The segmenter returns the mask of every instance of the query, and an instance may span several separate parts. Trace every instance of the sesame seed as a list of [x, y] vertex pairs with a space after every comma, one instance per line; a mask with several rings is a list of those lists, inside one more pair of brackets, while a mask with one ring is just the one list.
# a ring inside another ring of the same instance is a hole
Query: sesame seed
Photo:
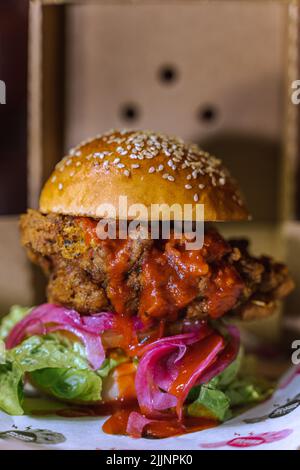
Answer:
[[168, 175], [168, 180], [173, 182], [174, 180], [175, 182], [175, 179], [172, 175]]
[[103, 163], [103, 167], [106, 168], [109, 166], [109, 161], [105, 160]]
[[124, 170], [124, 175], [128, 177], [130, 176], [130, 171], [127, 169]]
[[197, 193], [195, 193], [193, 198], [195, 202], [198, 202], [199, 198]]
[[79, 150], [75, 152], [75, 156], [78, 156], [76, 157], [81, 156], [81, 151]]
[[205, 185], [204, 184], [200, 184], [198, 185], [199, 189], [204, 189], [205, 187]]
[[69, 175], [71, 177], [73, 177], [75, 173], [74, 171], [71, 171]]
[[169, 177], [168, 173], [164, 173], [162, 176], [163, 179], [168, 179], [168, 175]]
[[140, 165], [138, 164], [131, 164], [131, 167], [134, 169], [136, 169], [140, 167]]
[[[100, 136], [99, 139], [114, 144], [116, 151], [123, 155], [129, 154], [129, 158], [142, 160], [155, 158], [159, 154], [164, 154], [166, 157], [166, 164], [175, 172], [178, 168], [190, 168], [187, 180], [196, 179], [201, 175], [209, 177], [209, 184], [216, 186], [226, 184], [226, 176], [222, 167], [220, 160], [199, 149], [197, 145], [186, 144], [178, 138], [148, 131], [130, 131], [122, 130], [116, 131], [111, 130], [103, 134], [107, 137]], [[168, 180], [169, 172], [163, 175], [163, 171], [166, 165], [162, 166], [157, 164], [155, 170], [157, 172], [161, 171], [162, 176]], [[82, 143], [69, 152], [73, 154], [80, 151]], [[112, 160], [114, 160], [113, 152], [98, 152], [112, 156]], [[202, 190], [202, 186], [197, 186]]]
[[151, 166], [148, 171], [150, 173], [154, 173], [155, 171], [155, 167]]
[[76, 167], [79, 167], [81, 164], [81, 162], [79, 161], [77, 162], [76, 163]]
[[63, 189], [63, 184], [61, 183], [58, 184], [58, 189], [61, 190]]
[[94, 152], [93, 158], [98, 158], [103, 159], [105, 155], [104, 152], [96, 152], [95, 154]]
[[187, 189], [192, 189], [192, 186], [190, 184], [186, 184], [185, 187]]
[[122, 163], [118, 163], [117, 166], [119, 168], [123, 168], [126, 166]]
[[120, 162], [120, 158], [115, 158], [113, 162], [115, 164], [119, 163]]
[[55, 174], [51, 179], [51, 182], [54, 183], [55, 182], [57, 178]]
[[72, 163], [72, 159], [68, 159], [66, 162], [67, 167], [68, 166]]

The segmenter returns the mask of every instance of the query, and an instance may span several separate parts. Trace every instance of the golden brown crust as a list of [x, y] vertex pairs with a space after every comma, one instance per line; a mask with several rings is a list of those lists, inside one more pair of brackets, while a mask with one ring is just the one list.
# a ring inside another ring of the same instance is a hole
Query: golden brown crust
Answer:
[[[243, 202], [238, 188], [226, 169], [218, 159], [201, 150], [197, 146], [184, 144], [181, 140], [148, 131], [111, 131], [103, 135], [82, 143], [61, 160], [42, 190], [40, 201], [40, 210], [44, 213], [56, 213], [77, 216], [103, 217], [103, 212], [99, 212], [99, 206], [104, 203], [112, 204], [117, 209], [116, 218], [122, 217], [118, 210], [119, 204], [119, 196], [127, 196], [127, 205], [143, 204], [147, 207], [149, 219], [151, 204], [191, 204], [193, 208], [192, 219], [196, 218], [196, 203], [204, 204], [204, 220], [209, 221], [223, 221], [246, 220], [250, 217]], [[159, 219], [170, 219], [179, 218], [167, 210], [163, 210]]]

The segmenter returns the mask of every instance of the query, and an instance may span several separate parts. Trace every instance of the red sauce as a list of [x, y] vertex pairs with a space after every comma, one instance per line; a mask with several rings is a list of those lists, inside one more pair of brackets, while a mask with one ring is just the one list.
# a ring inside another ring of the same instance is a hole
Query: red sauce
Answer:
[[107, 295], [117, 312], [122, 315], [130, 315], [131, 313], [130, 301], [132, 296], [132, 288], [129, 287], [127, 283], [128, 272], [131, 266], [130, 262], [132, 246], [132, 239], [128, 239], [126, 240], [104, 240], [103, 245], [106, 250], [108, 259], [107, 272], [108, 270], [109, 281], [107, 287]]
[[[185, 250], [185, 239], [178, 240], [173, 238], [167, 241], [156, 240], [143, 260], [141, 274], [142, 289], [140, 294], [139, 309], [139, 315], [146, 323], [151, 318], [175, 320], [180, 310], [192, 302], [199, 294], [199, 280], [207, 278], [207, 288], [203, 292], [206, 302], [207, 314], [214, 318], [220, 317], [234, 306], [244, 286], [239, 274], [233, 266], [223, 263], [222, 259], [231, 249], [225, 240], [215, 231], [210, 230], [205, 233], [203, 248], [196, 250]], [[132, 288], [127, 284], [128, 273], [131, 267], [131, 254], [133, 242], [130, 238], [125, 240], [117, 239], [100, 240], [97, 236], [96, 231], [97, 221], [87, 218], [78, 218], [84, 230], [86, 243], [90, 246], [101, 243], [106, 251], [108, 261], [107, 266], [108, 277], [107, 294], [115, 310], [122, 316], [129, 316], [133, 313], [132, 296]]]
[[[185, 434], [202, 430], [217, 426], [218, 422], [214, 420], [202, 418], [187, 417], [182, 421], [178, 421], [177, 417], [174, 417], [170, 419], [153, 421], [146, 425], [143, 431], [143, 437], [152, 438], [165, 438], [173, 436]], [[132, 407], [129, 409], [122, 409], [115, 412], [103, 425], [102, 429], [105, 433], [110, 434], [126, 435], [127, 424], [129, 416], [132, 411], [139, 411], [137, 407]]]
[[139, 410], [138, 405], [134, 406], [124, 408], [124, 409], [120, 408], [113, 413], [105, 422], [102, 427], [103, 431], [108, 434], [119, 435], [126, 435], [126, 431], [128, 419], [131, 412]]
[[207, 275], [209, 271], [209, 267], [205, 262], [201, 254], [197, 251], [184, 252], [177, 249], [168, 242], [163, 253], [154, 247], [145, 258], [142, 267], [142, 283], [143, 287], [140, 298], [139, 315], [146, 320], [149, 316], [159, 318], [167, 316], [171, 319], [176, 319], [178, 311], [189, 303], [197, 296], [199, 277]]
[[115, 317], [114, 324], [114, 329], [120, 334], [120, 338], [118, 346], [119, 347], [126, 351], [129, 356], [133, 355], [135, 348], [138, 347], [138, 340], [133, 323], [132, 319], [124, 316], [119, 315]]
[[181, 422], [176, 419], [150, 423], [145, 427], [144, 436], [150, 438], [165, 438], [177, 435], [180, 435], [199, 431], [217, 426], [218, 422], [214, 420], [202, 418], [188, 417], [183, 421]]
[[216, 318], [220, 317], [230, 310], [236, 303], [237, 299], [243, 290], [244, 284], [239, 275], [234, 267], [220, 263], [218, 266], [216, 271], [213, 276], [212, 281], [208, 286], [206, 296], [208, 299], [208, 309], [209, 314], [212, 318]]
[[201, 341], [195, 343], [189, 346], [188, 350], [180, 361], [179, 370], [177, 377], [172, 384], [171, 388], [169, 389], [169, 393], [177, 397], [180, 397], [182, 393], [184, 385], [188, 383], [193, 374], [196, 369], [197, 371], [197, 366], [203, 362], [215, 347], [217, 347], [219, 344], [224, 347], [224, 339], [218, 334], [213, 333], [209, 336]]

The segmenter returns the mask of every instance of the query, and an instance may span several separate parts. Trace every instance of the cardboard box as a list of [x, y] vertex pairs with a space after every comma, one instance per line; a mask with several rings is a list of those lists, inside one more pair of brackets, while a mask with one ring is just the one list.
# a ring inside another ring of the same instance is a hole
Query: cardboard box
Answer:
[[[37, 207], [40, 188], [54, 165], [70, 147], [91, 135], [113, 128], [123, 127], [146, 128], [177, 134], [188, 140], [196, 141], [222, 158], [240, 182], [254, 216], [254, 222], [242, 224], [222, 224], [221, 229], [226, 235], [245, 235], [251, 238], [254, 251], [269, 253], [290, 263], [293, 274], [300, 280], [300, 273], [295, 256], [300, 250], [300, 226], [295, 220], [295, 176], [297, 161], [297, 108], [290, 102], [291, 81], [298, 77], [298, 2], [276, 0], [244, 1], [228, 0], [160, 1], [142, 0], [128, 1], [94, 0], [70, 1], [32, 0], [30, 5], [29, 80], [29, 198], [31, 207]], [[10, 229], [1, 249], [6, 252], [11, 270], [9, 280], [5, 271], [0, 276], [0, 290], [8, 294], [1, 299], [3, 313], [10, 303], [29, 303], [40, 301], [44, 294], [39, 281], [26, 264], [18, 246], [16, 221], [3, 220], [1, 225]], [[297, 313], [300, 306], [295, 292], [287, 302], [289, 313]]]

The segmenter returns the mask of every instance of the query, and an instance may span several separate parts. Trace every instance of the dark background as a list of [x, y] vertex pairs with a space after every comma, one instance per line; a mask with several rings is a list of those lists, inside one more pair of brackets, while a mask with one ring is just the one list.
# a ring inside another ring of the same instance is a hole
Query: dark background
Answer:
[[26, 194], [26, 134], [27, 130], [26, 119], [27, 110], [26, 106], [27, 96], [27, 51], [28, 29], [28, 0], [0, 0], [0, 79], [6, 83], [6, 104], [0, 106], [0, 214], [14, 214], [24, 211], [27, 205]]

